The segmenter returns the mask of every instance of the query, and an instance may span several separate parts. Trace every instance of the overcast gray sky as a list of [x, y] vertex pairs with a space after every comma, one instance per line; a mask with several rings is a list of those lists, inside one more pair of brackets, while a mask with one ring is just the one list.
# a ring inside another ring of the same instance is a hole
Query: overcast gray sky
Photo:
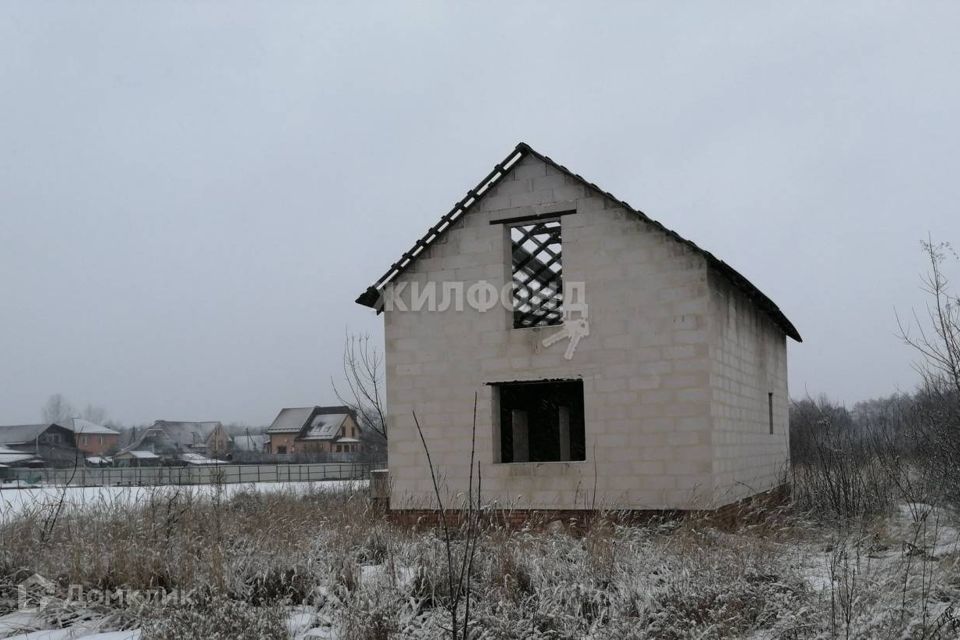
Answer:
[[353, 299], [521, 139], [730, 262], [777, 302], [806, 339], [790, 348], [790, 392], [823, 392], [848, 403], [915, 385], [911, 353], [897, 341], [894, 310], [919, 306], [920, 240], [928, 234], [960, 244], [960, 82], [959, 3], [566, 3], [83, 2], [38, 2], [0, 3], [0, 423], [35, 421], [47, 396], [60, 391], [76, 404], [97, 403], [128, 425], [163, 418], [268, 423], [281, 406], [330, 402], [345, 330], [368, 331], [382, 339], [381, 320]]

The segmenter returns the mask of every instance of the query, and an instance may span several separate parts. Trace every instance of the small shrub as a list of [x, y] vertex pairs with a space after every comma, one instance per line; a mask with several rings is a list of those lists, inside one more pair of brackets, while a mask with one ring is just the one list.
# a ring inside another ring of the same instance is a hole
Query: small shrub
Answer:
[[142, 640], [285, 640], [288, 634], [285, 624], [285, 614], [282, 608], [273, 606], [255, 607], [245, 602], [222, 598], [209, 598], [199, 602], [180, 603], [174, 606], [162, 606], [148, 612], [142, 626]]

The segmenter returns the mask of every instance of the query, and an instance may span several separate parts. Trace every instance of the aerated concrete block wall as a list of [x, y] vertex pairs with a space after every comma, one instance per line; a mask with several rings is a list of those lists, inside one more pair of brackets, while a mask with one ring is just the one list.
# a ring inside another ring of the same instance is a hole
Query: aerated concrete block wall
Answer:
[[[725, 304], [711, 285], [704, 257], [604, 197], [528, 155], [397, 280], [424, 284], [463, 281], [465, 289], [483, 279], [500, 290], [511, 278], [509, 229], [490, 221], [545, 212], [576, 210], [562, 217], [564, 283], [583, 282], [591, 329], [569, 361], [563, 358], [566, 340], [545, 349], [540, 342], [559, 328], [513, 329], [511, 311], [499, 306], [482, 313], [465, 305], [463, 310], [384, 311], [385, 327], [389, 440], [388, 450], [392, 509], [432, 508], [435, 503], [426, 457], [412, 418], [416, 411], [448, 502], [467, 490], [474, 397], [477, 393], [477, 457], [482, 467], [484, 502], [496, 501], [501, 508], [580, 509], [600, 508], [661, 509], [707, 508], [715, 505], [720, 492], [745, 477], [767, 483], [775, 454], [769, 443], [742, 432], [737, 420], [751, 412], [750, 397], [741, 400], [725, 380], [738, 378], [734, 367], [749, 368], [753, 359], [718, 366], [713, 360], [751, 339], [712, 326], [712, 315], [736, 298]], [[582, 377], [584, 386], [586, 461], [499, 464], [492, 382]], [[762, 449], [765, 457], [761, 463], [750, 457]], [[785, 411], [785, 393], [777, 411]]]
[[777, 486], [785, 481], [789, 452], [787, 364], [786, 337], [779, 328], [722, 277], [710, 273], [711, 333], [710, 338], [713, 441], [715, 456], [713, 468], [716, 485], [715, 502], [726, 504]]

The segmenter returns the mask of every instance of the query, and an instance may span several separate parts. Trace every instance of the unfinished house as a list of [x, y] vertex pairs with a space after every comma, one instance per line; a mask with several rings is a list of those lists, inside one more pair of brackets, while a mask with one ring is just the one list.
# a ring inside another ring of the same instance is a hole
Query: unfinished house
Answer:
[[444, 490], [454, 495], [468, 488], [474, 396], [478, 393], [476, 455], [482, 469], [483, 499], [502, 508], [575, 510], [609, 508], [640, 510], [715, 508], [779, 486], [788, 461], [787, 337], [800, 342], [798, 331], [771, 300], [728, 264], [522, 142], [356, 301], [384, 313], [389, 440], [388, 449], [391, 509], [430, 509], [435, 503], [429, 468], [412, 415], [416, 412]]

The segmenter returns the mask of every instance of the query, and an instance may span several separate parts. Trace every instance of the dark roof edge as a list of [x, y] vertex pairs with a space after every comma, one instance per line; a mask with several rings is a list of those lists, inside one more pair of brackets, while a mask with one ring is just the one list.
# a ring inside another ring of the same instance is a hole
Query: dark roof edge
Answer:
[[769, 316], [786, 335], [798, 342], [803, 342], [799, 332], [775, 303], [735, 269], [709, 252], [664, 226], [638, 210], [547, 156], [541, 154], [524, 142], [520, 142], [504, 160], [459, 202], [444, 217], [416, 242], [413, 248], [403, 254], [386, 273], [357, 298], [356, 302], [380, 311], [381, 288], [405, 270], [416, 257], [474, 205], [524, 156], [528, 154], [533, 156], [564, 174], [575, 179], [599, 194], [613, 201], [678, 242], [685, 245], [705, 257], [708, 265], [725, 277], [752, 302]]
[[376, 309], [378, 313], [382, 308], [381, 297], [381, 288], [405, 270], [420, 253], [431, 244], [485, 195], [526, 153], [527, 145], [521, 142], [498, 164], [446, 214], [420, 238], [416, 242], [412, 248], [406, 252], [379, 278], [356, 299], [356, 303]]

